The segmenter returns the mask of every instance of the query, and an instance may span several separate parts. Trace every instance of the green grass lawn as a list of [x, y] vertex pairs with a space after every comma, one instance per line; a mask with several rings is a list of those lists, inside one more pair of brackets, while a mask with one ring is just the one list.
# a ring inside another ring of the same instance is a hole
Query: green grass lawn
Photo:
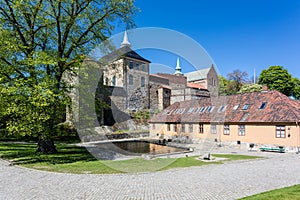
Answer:
[[[36, 144], [0, 143], [0, 158], [7, 160], [16, 165], [19, 165], [30, 168], [49, 171], [67, 173], [76, 173], [99, 174], [119, 173], [128, 172], [130, 173], [155, 171], [186, 167], [206, 165], [209, 164], [221, 164], [222, 162], [218, 161], [208, 162], [204, 162], [196, 158], [199, 156], [176, 158], [159, 158], [148, 160], [137, 158], [126, 160], [97, 160], [84, 148], [69, 144], [56, 144], [58, 153], [52, 154], [35, 154]], [[251, 159], [259, 157], [231, 154], [214, 154], [213, 157], [223, 157], [229, 160]]]
[[300, 200], [300, 185], [297, 185], [293, 186], [280, 189], [270, 191], [255, 195], [244, 198], [241, 199], [246, 200]]

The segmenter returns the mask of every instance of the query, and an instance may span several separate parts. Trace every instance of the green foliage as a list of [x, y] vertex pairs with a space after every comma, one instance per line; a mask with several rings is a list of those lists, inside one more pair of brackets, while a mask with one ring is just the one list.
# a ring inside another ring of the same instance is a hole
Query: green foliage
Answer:
[[295, 84], [294, 86], [295, 83], [293, 82], [291, 74], [287, 73], [289, 72], [281, 66], [270, 66], [269, 68], [262, 71], [259, 78], [258, 84], [263, 85], [267, 85], [269, 89], [274, 90], [276, 90], [288, 96], [289, 96], [293, 95], [293, 91]]
[[64, 120], [65, 108], [67, 106], [71, 107], [69, 98], [65, 95], [73, 86], [69, 80], [64, 79], [65, 74], [75, 74], [80, 66], [84, 58], [96, 45], [108, 38], [118, 22], [125, 22], [128, 26], [132, 25], [132, 14], [136, 11], [132, 0], [116, 0], [100, 1], [84, 0], [72, 1], [62, 0], [58, 1], [46, 0], [42, 1], [38, 0], [22, 0], [10, 1], [0, 0], [0, 94], [0, 127], [5, 127], [10, 134], [30, 135], [45, 139], [53, 138], [55, 134], [55, 126]]
[[145, 122], [143, 123], [147, 122], [147, 121], [150, 117], [150, 111], [147, 109], [143, 110], [139, 110], [135, 112], [131, 113], [132, 118], [137, 121], [140, 122]]
[[293, 84], [294, 82], [294, 87], [292, 96], [296, 98], [296, 99], [300, 99], [300, 80], [297, 78], [292, 78]]
[[247, 84], [243, 85], [239, 91], [236, 93], [240, 94], [252, 92], [258, 92], [262, 90], [262, 86], [258, 84]]
[[219, 87], [218, 85], [219, 89], [219, 95], [223, 96], [228, 94], [227, 93], [228, 80], [224, 77], [220, 75], [218, 77], [218, 81]]

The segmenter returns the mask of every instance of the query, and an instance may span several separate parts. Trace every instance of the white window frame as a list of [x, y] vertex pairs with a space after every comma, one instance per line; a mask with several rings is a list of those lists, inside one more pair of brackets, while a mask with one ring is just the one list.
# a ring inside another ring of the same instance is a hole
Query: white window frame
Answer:
[[216, 124], [212, 124], [211, 127], [211, 134], [217, 134], [217, 125]]
[[276, 125], [276, 129], [275, 136], [277, 138], [286, 138], [286, 126], [284, 125]]
[[224, 125], [224, 126], [223, 130], [224, 128], [223, 133], [225, 135], [230, 135], [230, 125]]
[[246, 125], [238, 125], [238, 136], [245, 136], [246, 131], [245, 126]]

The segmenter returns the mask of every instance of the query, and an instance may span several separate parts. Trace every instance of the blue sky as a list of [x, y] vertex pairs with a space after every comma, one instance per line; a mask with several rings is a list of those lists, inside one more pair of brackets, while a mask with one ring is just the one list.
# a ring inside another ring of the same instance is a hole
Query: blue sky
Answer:
[[[250, 79], [253, 75], [254, 68], [258, 76], [262, 70], [267, 68], [272, 65], [280, 65], [287, 69], [294, 77], [300, 78], [300, 1], [296, 0], [207, 0], [187, 0], [183, 1], [165, 0], [136, 0], [136, 6], [142, 10], [135, 15], [135, 22], [138, 28], [145, 27], [159, 27], [171, 29], [182, 33], [197, 41], [208, 53], [212, 58], [216, 64], [220, 74], [224, 76], [236, 69], [248, 72]], [[140, 52], [143, 56], [155, 63], [160, 63], [175, 68], [176, 59], [170, 56], [158, 55], [162, 52], [146, 53]], [[182, 64], [183, 72], [191, 71], [191, 68], [184, 61]]]

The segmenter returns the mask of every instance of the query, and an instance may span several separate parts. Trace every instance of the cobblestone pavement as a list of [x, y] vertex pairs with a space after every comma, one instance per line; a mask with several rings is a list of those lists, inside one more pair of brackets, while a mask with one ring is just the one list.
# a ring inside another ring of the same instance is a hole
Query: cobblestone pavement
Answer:
[[102, 199], [181, 199], [235, 199], [273, 189], [289, 186], [296, 184], [300, 184], [300, 155], [293, 153], [278, 154], [274, 153], [259, 153], [268, 157], [264, 159], [227, 162], [221, 165], [210, 165], [150, 173], [107, 175], [84, 175], [55, 173], [33, 170], [15, 166], [8, 166], [7, 162], [0, 160], [0, 199]]

